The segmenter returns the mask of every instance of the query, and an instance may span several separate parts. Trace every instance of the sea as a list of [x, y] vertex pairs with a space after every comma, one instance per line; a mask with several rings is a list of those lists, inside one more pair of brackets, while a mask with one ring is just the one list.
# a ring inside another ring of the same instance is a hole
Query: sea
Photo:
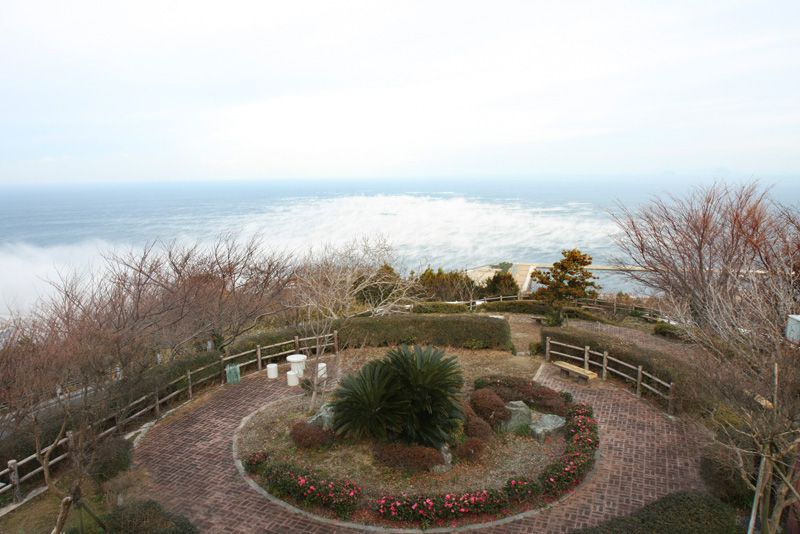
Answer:
[[[395, 248], [398, 268], [406, 272], [428, 266], [463, 269], [504, 262], [548, 263], [559, 259], [562, 249], [577, 248], [590, 254], [599, 265], [622, 260], [614, 240], [619, 231], [611, 215], [624, 207], [635, 208], [650, 200], [670, 195], [685, 196], [693, 187], [714, 182], [713, 176], [700, 180], [666, 175], [651, 177], [563, 177], [455, 179], [299, 180], [133, 183], [49, 184], [0, 184], [0, 314], [25, 310], [51, 290], [50, 281], [72, 272], [90, 272], [101, 267], [108, 252], [122, 252], [156, 242], [211, 242], [217, 235], [232, 234], [245, 238], [259, 234], [265, 247], [300, 255], [323, 244], [338, 244], [360, 237], [383, 237]], [[800, 205], [800, 177], [784, 177], [760, 182], [771, 189], [773, 197], [789, 204]], [[598, 273], [603, 291], [647, 292], [618, 273]]]

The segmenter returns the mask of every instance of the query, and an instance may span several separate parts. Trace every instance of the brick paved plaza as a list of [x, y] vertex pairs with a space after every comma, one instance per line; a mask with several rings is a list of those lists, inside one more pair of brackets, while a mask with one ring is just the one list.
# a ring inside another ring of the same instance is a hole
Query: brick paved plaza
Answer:
[[[152, 495], [169, 509], [184, 514], [205, 533], [305, 533], [356, 532], [366, 530], [313, 519], [274, 503], [249, 486], [236, 469], [232, 454], [232, 442], [235, 431], [243, 418], [265, 404], [296, 392], [288, 388], [283, 380], [268, 380], [263, 372], [246, 378], [238, 385], [229, 385], [210, 393], [207, 398], [183, 408], [156, 424], [144, 438], [136, 451], [136, 464], [151, 475]], [[692, 430], [679, 420], [671, 420], [660, 410], [640, 400], [619, 386], [601, 382], [586, 386], [561, 378], [553, 367], [548, 365], [541, 372], [540, 381], [554, 389], [571, 391], [576, 401], [591, 404], [599, 421], [601, 442], [598, 461], [592, 474], [573, 494], [549, 509], [477, 529], [481, 532], [542, 533], [568, 532], [575, 528], [594, 525], [612, 517], [627, 514], [649, 502], [675, 491], [703, 488], [699, 473], [699, 440]]]

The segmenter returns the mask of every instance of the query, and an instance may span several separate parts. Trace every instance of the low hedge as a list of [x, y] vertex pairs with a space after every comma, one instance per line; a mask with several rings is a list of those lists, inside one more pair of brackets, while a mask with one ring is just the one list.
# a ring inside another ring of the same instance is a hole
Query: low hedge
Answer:
[[[597, 332], [592, 332], [571, 327], [542, 327], [541, 332], [541, 342], [544, 347], [547, 336], [557, 341], [581, 347], [589, 345], [596, 352], [608, 351], [609, 355], [624, 362], [635, 366], [642, 365], [644, 370], [664, 381], [673, 383], [674, 406], [675, 410], [697, 413], [705, 411], [715, 403], [707, 394], [707, 388], [696, 382], [699, 376], [690, 366], [661, 351], [642, 347], [626, 339]], [[608, 377], [615, 378], [614, 373], [609, 373]], [[599, 361], [599, 357], [591, 356], [594, 360]], [[706, 395], [700, 395], [700, 391], [705, 391]], [[649, 394], [643, 387], [643, 394]], [[634, 370], [631, 374], [636, 375]]]
[[107, 533], [120, 534], [140, 533], [181, 534], [195, 534], [200, 531], [184, 517], [180, 515], [165, 511], [157, 502], [150, 500], [127, 503], [117, 508], [103, 518]]
[[706, 493], [685, 491], [673, 493], [649, 504], [628, 516], [613, 519], [598, 526], [574, 531], [573, 534], [616, 534], [620, 533], [635, 534], [736, 534], [745, 532], [738, 524], [734, 509]]
[[543, 302], [530, 300], [511, 300], [507, 301], [502, 301], [488, 302], [483, 304], [478, 307], [478, 311], [493, 312], [523, 313], [543, 315], [551, 311], [551, 307], [547, 304]]
[[468, 306], [464, 304], [441, 302], [425, 302], [413, 306], [412, 311], [414, 313], [424, 314], [433, 313], [451, 314], [460, 313], [467, 313], [470, 311]]
[[418, 315], [412, 314], [381, 317], [357, 317], [349, 319], [339, 330], [339, 337], [343, 344], [357, 347], [362, 345], [373, 346], [392, 346], [404, 344], [447, 346], [474, 349], [496, 349], [509, 350], [513, 347], [509, 325], [505, 320], [477, 315]]
[[133, 458], [133, 443], [119, 436], [111, 436], [104, 440], [100, 441], [92, 453], [91, 460], [89, 467], [89, 473], [96, 482], [104, 482], [110, 480], [123, 471], [127, 470], [130, 466]]

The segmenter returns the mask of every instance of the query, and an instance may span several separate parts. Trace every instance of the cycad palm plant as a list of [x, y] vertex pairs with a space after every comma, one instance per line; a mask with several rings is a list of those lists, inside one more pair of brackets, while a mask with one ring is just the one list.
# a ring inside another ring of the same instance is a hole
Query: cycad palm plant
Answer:
[[449, 436], [455, 430], [462, 415], [457, 397], [463, 384], [463, 378], [456, 359], [445, 355], [444, 351], [431, 347], [409, 347], [404, 345], [389, 351], [384, 359], [368, 363], [357, 374], [346, 377], [333, 396], [334, 426], [337, 433], [356, 437], [399, 438], [409, 442], [438, 446], [447, 441]]

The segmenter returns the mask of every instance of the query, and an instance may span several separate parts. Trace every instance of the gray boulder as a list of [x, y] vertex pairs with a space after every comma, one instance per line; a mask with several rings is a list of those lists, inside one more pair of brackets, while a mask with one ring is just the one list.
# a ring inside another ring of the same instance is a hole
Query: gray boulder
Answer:
[[334, 412], [332, 406], [326, 403], [321, 406], [315, 415], [311, 417], [308, 421], [311, 424], [320, 427], [324, 430], [333, 430], [333, 424]]
[[541, 442], [543, 442], [547, 436], [559, 432], [564, 427], [566, 420], [562, 417], [552, 414], [544, 414], [534, 423], [530, 425], [531, 433], [535, 438]]
[[453, 456], [448, 445], [443, 443], [439, 450], [445, 463], [431, 467], [431, 471], [435, 473], [443, 473], [448, 471], [452, 469], [452, 462]]
[[522, 401], [511, 401], [505, 405], [511, 413], [511, 417], [508, 421], [504, 422], [499, 426], [502, 431], [513, 431], [521, 427], [531, 425], [531, 409]]

